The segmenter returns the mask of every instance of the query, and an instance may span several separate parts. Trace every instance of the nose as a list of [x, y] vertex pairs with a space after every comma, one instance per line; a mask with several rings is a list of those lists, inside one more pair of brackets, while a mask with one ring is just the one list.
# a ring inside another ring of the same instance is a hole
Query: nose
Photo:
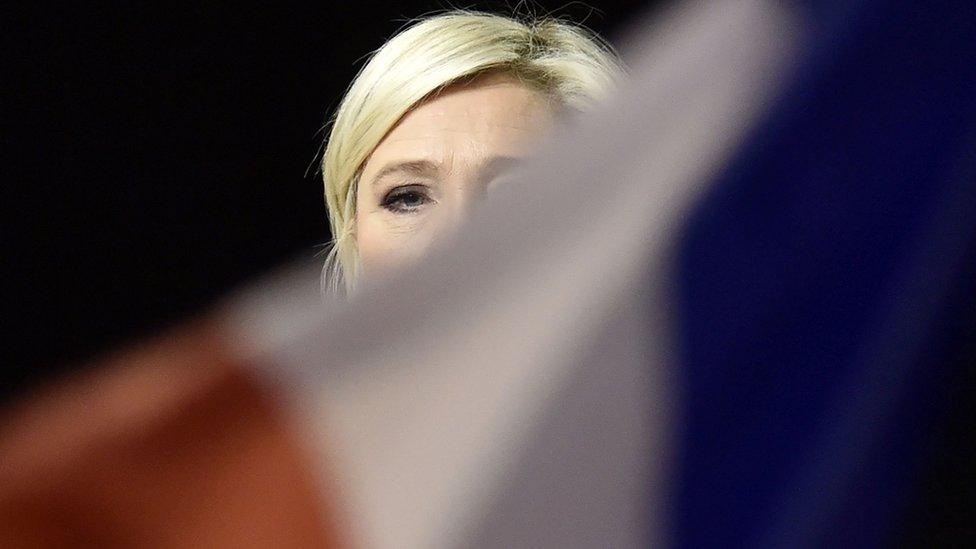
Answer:
[[472, 178], [458, 182], [454, 191], [454, 203], [450, 209], [450, 223], [452, 229], [467, 221], [471, 217], [473, 212], [486, 199], [487, 187], [486, 183], [479, 178], [473, 177]]

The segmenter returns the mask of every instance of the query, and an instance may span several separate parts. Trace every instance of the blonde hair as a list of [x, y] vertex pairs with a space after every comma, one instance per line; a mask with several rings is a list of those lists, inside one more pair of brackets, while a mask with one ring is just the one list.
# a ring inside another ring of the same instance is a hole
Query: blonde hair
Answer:
[[323, 285], [327, 291], [339, 293], [352, 290], [360, 269], [358, 251], [354, 234], [358, 177], [369, 156], [396, 123], [414, 106], [445, 87], [490, 71], [507, 72], [548, 95], [561, 106], [581, 110], [602, 97], [612, 88], [622, 71], [616, 55], [606, 42], [584, 28], [556, 19], [529, 20], [471, 11], [452, 11], [420, 20], [399, 33], [377, 51], [354, 79], [335, 114], [322, 161], [322, 170], [326, 202], [333, 241], [323, 272]]

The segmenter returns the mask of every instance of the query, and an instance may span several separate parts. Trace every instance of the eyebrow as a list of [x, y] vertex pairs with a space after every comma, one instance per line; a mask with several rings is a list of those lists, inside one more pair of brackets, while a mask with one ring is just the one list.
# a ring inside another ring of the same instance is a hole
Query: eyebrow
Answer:
[[395, 173], [405, 173], [416, 176], [425, 177], [431, 177], [439, 171], [440, 165], [434, 161], [428, 160], [409, 160], [405, 161], [394, 161], [385, 165], [371, 180], [371, 184], [374, 185], [384, 178]]
[[[424, 159], [412, 160], [392, 161], [379, 170], [370, 183], [374, 186], [384, 178], [396, 173], [404, 173], [419, 177], [433, 177], [441, 170], [441, 165], [431, 160]], [[525, 159], [521, 157], [505, 156], [493, 156], [485, 161], [479, 168], [479, 179], [487, 182], [501, 173], [521, 164]]]

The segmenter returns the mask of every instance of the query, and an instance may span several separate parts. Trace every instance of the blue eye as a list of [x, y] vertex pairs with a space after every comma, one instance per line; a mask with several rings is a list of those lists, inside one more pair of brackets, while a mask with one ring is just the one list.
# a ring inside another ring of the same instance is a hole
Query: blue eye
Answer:
[[396, 213], [411, 213], [419, 209], [431, 201], [424, 189], [416, 187], [401, 187], [392, 190], [385, 196], [381, 204], [384, 208]]

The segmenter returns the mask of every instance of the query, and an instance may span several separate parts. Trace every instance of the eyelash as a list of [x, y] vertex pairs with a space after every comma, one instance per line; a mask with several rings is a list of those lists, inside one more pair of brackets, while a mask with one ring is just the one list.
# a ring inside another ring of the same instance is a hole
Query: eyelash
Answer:
[[[381, 203], [382, 207], [394, 213], [408, 214], [416, 212], [424, 205], [432, 201], [427, 194], [425, 189], [414, 186], [409, 186], [405, 187], [399, 187], [392, 190], [384, 197]], [[402, 206], [403, 200], [412, 197], [419, 197], [421, 201], [420, 205], [408, 207]]]

